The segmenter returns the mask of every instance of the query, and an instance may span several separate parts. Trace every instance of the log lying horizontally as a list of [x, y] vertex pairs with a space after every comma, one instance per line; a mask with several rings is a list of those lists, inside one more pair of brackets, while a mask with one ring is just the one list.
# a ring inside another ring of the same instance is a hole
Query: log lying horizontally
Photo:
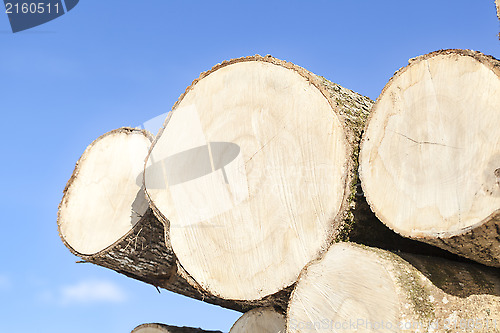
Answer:
[[360, 156], [360, 177], [365, 195], [373, 211], [388, 227], [405, 236], [432, 244], [486, 265], [500, 267], [500, 61], [477, 52], [466, 50], [441, 50], [411, 60], [408, 66], [398, 71], [386, 86], [374, 105], [362, 142]]
[[242, 312], [258, 306], [274, 306], [284, 308], [289, 294], [282, 294], [257, 302], [233, 302], [215, 297], [204, 291], [180, 266], [169, 244], [165, 239], [164, 225], [159, 222], [149, 207], [142, 186], [142, 175], [144, 164], [152, 139], [145, 131], [128, 128], [122, 128], [110, 132], [97, 139], [87, 148], [78, 162], [73, 173], [65, 189], [58, 216], [58, 223], [60, 235], [65, 245], [76, 255], [85, 261], [108, 268], [132, 278], [193, 298]]
[[474, 264], [464, 264], [433, 257], [399, 254], [346, 242], [333, 245], [321, 259], [310, 264], [302, 273], [292, 294], [287, 314], [287, 332], [339, 332], [348, 331], [377, 332], [450, 332], [466, 331], [483, 332], [500, 332], [500, 276], [498, 270]]
[[285, 327], [286, 323], [284, 315], [274, 310], [273, 308], [268, 307], [266, 308], [258, 308], [248, 311], [239, 318], [232, 327], [229, 333], [285, 333]]
[[220, 331], [209, 331], [198, 328], [183, 327], [179, 327], [161, 324], [155, 323], [148, 324], [143, 324], [136, 327], [131, 333], [223, 333]]
[[289, 287], [295, 282], [302, 268], [352, 225], [356, 178], [358, 143], [372, 101], [350, 90], [343, 88], [292, 64], [269, 57], [254, 56], [224, 62], [205, 73], [190, 86], [175, 105], [153, 144], [145, 174], [146, 191], [155, 212], [161, 220], [169, 226], [169, 234], [173, 250], [184, 268], [205, 290], [223, 298], [241, 300], [256, 300]]

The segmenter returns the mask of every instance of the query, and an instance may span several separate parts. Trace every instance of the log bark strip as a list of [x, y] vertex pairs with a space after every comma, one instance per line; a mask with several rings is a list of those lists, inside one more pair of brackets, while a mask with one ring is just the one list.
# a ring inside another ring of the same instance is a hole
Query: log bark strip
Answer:
[[360, 162], [360, 178], [366, 198], [375, 214], [390, 228], [404, 236], [431, 244], [486, 265], [500, 267], [500, 129], [500, 60], [469, 50], [441, 50], [411, 60], [408, 66], [398, 71], [385, 87], [374, 105], [361, 145]]
[[232, 327], [229, 333], [253, 333], [257, 332], [260, 333], [285, 333], [285, 329], [286, 323], [284, 315], [269, 307], [267, 308], [258, 308], [248, 311], [239, 318]]
[[[204, 291], [182, 268], [166, 239], [168, 239], [163, 223], [159, 222], [148, 205], [141, 186], [144, 161], [152, 139], [149, 134], [144, 131], [128, 128], [122, 128], [105, 134], [93, 142], [86, 150], [77, 163], [74, 171], [64, 191], [58, 214], [58, 227], [62, 241], [71, 252], [87, 262], [111, 269], [132, 278], [196, 299], [238, 311], [243, 312], [259, 306], [272, 306], [285, 310], [289, 291], [252, 303], [223, 300]], [[103, 240], [97, 241], [103, 233], [110, 236]]]
[[292, 294], [287, 313], [287, 332], [337, 332], [341, 331], [386, 332], [451, 332], [468, 331], [493, 333], [500, 332], [500, 276], [498, 270], [474, 264], [458, 263], [439, 258], [391, 252], [345, 242], [333, 245], [321, 259], [313, 262], [304, 269]]
[[204, 289], [222, 298], [244, 300], [257, 300], [280, 291], [292, 285], [305, 264], [316, 257], [334, 241], [346, 237], [354, 221], [358, 144], [372, 101], [293, 64], [267, 56], [253, 56], [224, 62], [204, 73], [189, 87], [174, 106], [153, 144], [149, 157], [150, 166], [145, 169], [146, 192], [155, 213], [169, 228], [172, 247], [182, 265]]
[[172, 326], [163, 324], [155, 323], [149, 323], [147, 324], [143, 324], [136, 327], [131, 333], [223, 333], [220, 331], [210, 331], [204, 330], [200, 328], [182, 327]]

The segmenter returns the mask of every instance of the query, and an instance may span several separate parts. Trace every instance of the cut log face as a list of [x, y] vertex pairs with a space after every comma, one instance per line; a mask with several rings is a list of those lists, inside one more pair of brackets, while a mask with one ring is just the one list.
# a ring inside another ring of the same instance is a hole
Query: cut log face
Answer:
[[203, 330], [199, 328], [184, 327], [180, 327], [167, 325], [155, 323], [150, 323], [148, 324], [143, 324], [136, 327], [131, 333], [223, 333], [220, 331], [211, 331]]
[[474, 264], [458, 263], [438, 258], [404, 254], [399, 255], [386, 251], [350, 243], [339, 243], [332, 246], [321, 259], [310, 264], [301, 275], [291, 297], [287, 314], [287, 332], [381, 332], [456, 332], [461, 331], [500, 332], [500, 282], [498, 270]]
[[[145, 170], [146, 192], [156, 213], [169, 221], [172, 247], [182, 265], [203, 288], [222, 298], [242, 300], [255, 300], [279, 291], [293, 284], [303, 266], [318, 255], [342, 229], [344, 214], [348, 207], [349, 187], [353, 174], [352, 147], [333, 98], [338, 97], [337, 104], [345, 102], [340, 93], [330, 93], [323, 80], [296, 66], [268, 57], [255, 56], [226, 62], [203, 74], [178, 101], [154, 143], [148, 161], [152, 165]], [[365, 117], [371, 101], [350, 91], [356, 107], [362, 104], [363, 111], [358, 114]], [[358, 119], [359, 115], [353, 115], [351, 119]]]
[[[500, 135], [500, 74], [498, 60], [480, 53], [466, 50], [444, 50], [413, 59], [408, 66], [397, 72], [383, 90], [373, 108], [362, 142], [360, 156], [360, 177], [365, 195], [374, 212], [388, 227], [405, 236], [429, 242], [488, 265], [500, 266], [500, 247], [498, 241], [498, 225], [500, 210]], [[486, 235], [486, 240], [475, 239], [475, 250], [466, 245], [471, 239], [470, 230]], [[434, 240], [438, 238], [443, 239], [445, 243]], [[490, 229], [487, 233], [479, 228]]]
[[257, 308], [243, 314], [235, 323], [232, 327], [229, 333], [256, 333], [254, 332], [263, 333], [285, 333], [285, 324], [286, 326], [285, 317], [280, 313], [276, 312], [273, 308], [268, 307], [266, 308]]
[[77, 167], [65, 190], [65, 194], [60, 206], [58, 223], [61, 236], [66, 243], [77, 253], [85, 255], [92, 255], [105, 249], [127, 234], [146, 212], [149, 206], [141, 183], [137, 183], [136, 179], [143, 173], [144, 161], [151, 143], [151, 139], [141, 131], [135, 131], [131, 129], [119, 129], [106, 134], [95, 141], [86, 150], [78, 162]]

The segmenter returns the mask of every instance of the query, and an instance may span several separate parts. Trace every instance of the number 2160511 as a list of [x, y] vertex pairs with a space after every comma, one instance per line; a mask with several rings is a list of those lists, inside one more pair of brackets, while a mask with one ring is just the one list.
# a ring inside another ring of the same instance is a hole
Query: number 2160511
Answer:
[[49, 13], [47, 14], [54, 13], [59, 13], [60, 7], [58, 3], [53, 4], [40, 2], [41, 3], [14, 3], [16, 4], [8, 3], [5, 4], [6, 8], [6, 14], [18, 14], [20, 13], [25, 14], [37, 14]]

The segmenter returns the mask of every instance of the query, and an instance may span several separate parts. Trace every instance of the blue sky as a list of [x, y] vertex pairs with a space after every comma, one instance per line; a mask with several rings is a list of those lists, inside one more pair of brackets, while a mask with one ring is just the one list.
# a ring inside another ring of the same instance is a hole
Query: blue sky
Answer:
[[269, 54], [292, 62], [344, 86], [375, 99], [394, 72], [406, 64], [409, 58], [443, 48], [469, 48], [500, 57], [500, 43], [497, 36], [500, 27], [493, 0], [347, 1], [171, 1], [164, 0], [124, 1], [82, 0], [71, 12], [41, 26], [14, 34], [10, 31], [7, 15], [0, 12], [0, 108], [3, 121], [0, 170], [2, 174], [0, 260], [0, 332], [100, 332], [115, 333], [128, 332], [137, 325], [147, 322], [159, 322], [227, 331], [240, 314], [164, 291], [160, 295], [153, 287], [94, 265], [74, 263], [77, 259], [64, 247], [57, 233], [56, 215], [63, 188], [84, 148], [101, 134], [122, 126], [135, 126], [168, 111], [185, 88], [203, 71], [224, 60], [255, 54]]

